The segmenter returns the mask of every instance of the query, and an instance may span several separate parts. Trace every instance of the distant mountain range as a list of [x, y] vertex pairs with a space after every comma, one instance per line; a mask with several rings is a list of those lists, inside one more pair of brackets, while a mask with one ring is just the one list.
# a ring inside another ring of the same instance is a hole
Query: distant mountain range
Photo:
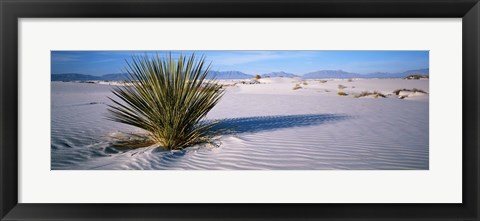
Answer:
[[415, 74], [422, 75], [429, 75], [429, 70], [428, 68], [426, 69], [410, 70], [403, 72], [398, 73], [378, 72], [366, 74], [362, 74], [346, 72], [341, 70], [325, 70], [308, 73], [302, 76], [305, 79], [309, 79], [332, 78], [404, 78], [408, 76], [409, 75]]
[[109, 74], [98, 76], [88, 75], [76, 73], [66, 73], [62, 74], [55, 74], [51, 75], [51, 81], [76, 81], [97, 80], [108, 80], [113, 81], [124, 80], [128, 79], [128, 74], [123, 73]]
[[360, 74], [351, 73], [340, 70], [320, 70], [322, 71], [318, 71], [304, 74], [302, 77], [302, 78], [306, 79], [310, 79], [329, 78], [355, 78]]
[[[264, 78], [269, 77], [301, 77], [305, 79], [337, 78], [404, 78], [410, 75], [416, 74], [419, 75], [429, 75], [429, 68], [426, 69], [410, 70], [398, 73], [378, 72], [366, 74], [351, 73], [341, 70], [323, 70], [304, 74], [302, 77], [291, 73], [281, 72], [273, 72], [260, 75]], [[76, 73], [65, 73], [63, 74], [51, 74], [51, 81], [79, 81], [96, 80], [111, 81], [128, 80], [128, 74], [124, 73], [117, 73], [98, 76], [88, 75]], [[206, 78], [227, 79], [247, 79], [254, 78], [254, 76], [238, 71], [210, 71]]]
[[255, 76], [247, 74], [239, 71], [210, 71], [208, 75], [207, 74], [207, 78], [211, 78], [215, 77], [217, 79], [247, 79], [252, 78]]
[[[76, 73], [65, 73], [63, 74], [52, 74], [51, 81], [86, 81], [90, 80], [95, 81], [95, 80], [102, 81], [113, 81], [128, 80], [128, 74], [124, 73], [120, 73], [108, 74], [100, 76], [96, 76]], [[255, 77], [252, 75], [246, 74], [242, 72], [238, 71], [210, 71], [206, 78], [227, 79], [249, 79]]]
[[278, 72], [274, 72], [263, 74], [261, 76], [262, 78], [269, 77], [299, 77], [296, 75], [291, 73], [287, 73], [282, 71]]

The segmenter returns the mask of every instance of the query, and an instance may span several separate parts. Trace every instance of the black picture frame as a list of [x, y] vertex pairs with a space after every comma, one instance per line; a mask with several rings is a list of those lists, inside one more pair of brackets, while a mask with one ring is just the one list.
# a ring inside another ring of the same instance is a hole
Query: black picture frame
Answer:
[[[245, 0], [145, 0], [141, 1], [129, 0], [108, 1], [76, 0], [0, 0], [1, 23], [0, 96], [1, 101], [0, 130], [1, 179], [0, 188], [0, 220], [240, 220], [402, 220], [479, 220], [479, 157], [478, 122], [479, 98], [480, 6], [477, 0], [296, 0]], [[304, 17], [360, 17], [383, 18], [399, 17], [412, 18], [438, 18], [451, 17], [462, 18], [463, 64], [463, 108], [463, 203], [459, 204], [30, 204], [18, 203], [18, 74], [18, 18], [62, 18], [82, 17], [89, 18], [178, 17], [207, 17], [218, 18], [235, 17], [284, 18]]]

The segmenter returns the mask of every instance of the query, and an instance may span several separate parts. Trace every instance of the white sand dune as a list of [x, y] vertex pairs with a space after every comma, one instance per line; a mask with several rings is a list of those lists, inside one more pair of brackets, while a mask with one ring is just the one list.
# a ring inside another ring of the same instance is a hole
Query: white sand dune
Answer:
[[[106, 96], [111, 96], [109, 85], [61, 82], [52, 82], [52, 169], [144, 169], [229, 170], [306, 170], [347, 169], [351, 170], [414, 169], [429, 169], [428, 126], [428, 93], [409, 95], [404, 99], [399, 99], [392, 91], [399, 89], [418, 89], [428, 92], [428, 80], [378, 79], [329, 79], [323, 83], [318, 80], [304, 80], [297, 78], [267, 78], [259, 80], [260, 84], [242, 84], [240, 80], [223, 80], [227, 91], [222, 101], [207, 115], [208, 119], [223, 119], [219, 127], [232, 130], [218, 137], [213, 145], [196, 146], [179, 151], [166, 151], [153, 147], [149, 147], [126, 151], [120, 151], [111, 147], [112, 134], [120, 132], [141, 132], [136, 128], [105, 120], [107, 104], [111, 103]], [[354, 98], [353, 94], [358, 94], [364, 91], [378, 91], [385, 94], [388, 98]], [[349, 96], [337, 96], [338, 91], [345, 91]], [[302, 87], [296, 90], [291, 89], [298, 84]], [[343, 90], [338, 89], [339, 84], [346, 86]]]

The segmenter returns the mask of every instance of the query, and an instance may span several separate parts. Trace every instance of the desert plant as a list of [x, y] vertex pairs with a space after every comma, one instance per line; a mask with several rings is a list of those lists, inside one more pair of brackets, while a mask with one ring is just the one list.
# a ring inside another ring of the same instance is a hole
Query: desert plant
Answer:
[[301, 83], [304, 85], [308, 85], [308, 82], [304, 81]]
[[414, 88], [411, 90], [414, 92], [423, 93], [425, 94], [428, 93], [420, 89]]
[[398, 89], [393, 91], [392, 93], [396, 95], [397, 95], [401, 94], [399, 93], [403, 91], [408, 92], [415, 92], [427, 94], [428, 93], [420, 89], [415, 88], [411, 89], [407, 89], [403, 88], [405, 89]]
[[343, 89], [348, 88], [346, 86], [339, 84], [338, 87], [338, 89], [342, 90]]
[[341, 91], [337, 93], [339, 96], [347, 96], [348, 94], [342, 91]]
[[362, 91], [361, 93], [354, 96], [355, 98], [359, 98], [373, 95], [374, 98], [383, 97], [381, 98], [386, 98], [386, 95], [385, 95], [380, 92], [376, 91], [372, 92], [366, 91]]
[[386, 94], [385, 96], [383, 93], [376, 91], [374, 91], [373, 94], [375, 98], [382, 97], [382, 98], [386, 98]]
[[296, 90], [303, 88], [301, 87], [300, 84], [297, 84], [291, 89]]
[[148, 132], [151, 139], [162, 147], [169, 150], [176, 149], [181, 149], [195, 144], [204, 142], [208, 140], [209, 131], [216, 123], [204, 121], [205, 116], [220, 100], [224, 92], [214, 79], [208, 81], [206, 77], [210, 70], [210, 65], [205, 66], [205, 56], [197, 60], [194, 54], [187, 58], [181, 55], [176, 61], [171, 54], [162, 59], [158, 54], [153, 57], [145, 56], [133, 56], [131, 62], [127, 62], [126, 71], [130, 77], [123, 86], [117, 86], [112, 89], [113, 94], [121, 100], [109, 99], [116, 105], [109, 105], [107, 118], [114, 121], [134, 126], [143, 129]]
[[406, 89], [396, 89], [398, 90], [394, 90], [392, 93], [396, 95], [400, 95], [398, 94], [402, 91], [410, 91]]
[[353, 79], [348, 79], [348, 82], [353, 82]]
[[326, 80], [318, 80], [320, 84], [321, 83], [326, 83], [328, 81]]
[[403, 79], [412, 80], [416, 80], [424, 78], [428, 78], [427, 79], [430, 77], [428, 75], [412, 74], [413, 75], [409, 75]]
[[354, 96], [356, 98], [364, 97], [367, 96], [371, 95], [371, 93], [367, 91], [362, 91], [361, 93]]
[[261, 79], [261, 76], [257, 74], [256, 76], [255, 74], [255, 79], [257, 80]]

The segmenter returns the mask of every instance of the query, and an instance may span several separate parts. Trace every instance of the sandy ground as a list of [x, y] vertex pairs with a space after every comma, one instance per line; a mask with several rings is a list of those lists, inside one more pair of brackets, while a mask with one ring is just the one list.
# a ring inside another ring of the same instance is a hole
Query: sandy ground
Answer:
[[[339, 79], [305, 80], [297, 78], [265, 78], [257, 81], [251, 80], [225, 80], [219, 81], [226, 87], [226, 94], [219, 104], [208, 114], [207, 118], [224, 120], [220, 126], [235, 127], [236, 132], [222, 135], [215, 141], [216, 145], [208, 145], [193, 147], [180, 151], [165, 151], [150, 147], [127, 151], [119, 151], [111, 147], [112, 136], [125, 132], [141, 132], [135, 128], [106, 120], [107, 96], [112, 96], [108, 82], [100, 82], [96, 84], [60, 82], [52, 82], [52, 124], [51, 169], [89, 169], [153, 169], [248, 170], [317, 170], [336, 169], [362, 170], [407, 169], [425, 170], [429, 168], [428, 126], [429, 96], [429, 80], [377, 79]], [[365, 91], [371, 92], [376, 91], [386, 96], [377, 98], [373, 95], [357, 98], [355, 97]], [[339, 96], [338, 92], [344, 92], [347, 96]], [[397, 89], [408, 89], [396, 93]]]

